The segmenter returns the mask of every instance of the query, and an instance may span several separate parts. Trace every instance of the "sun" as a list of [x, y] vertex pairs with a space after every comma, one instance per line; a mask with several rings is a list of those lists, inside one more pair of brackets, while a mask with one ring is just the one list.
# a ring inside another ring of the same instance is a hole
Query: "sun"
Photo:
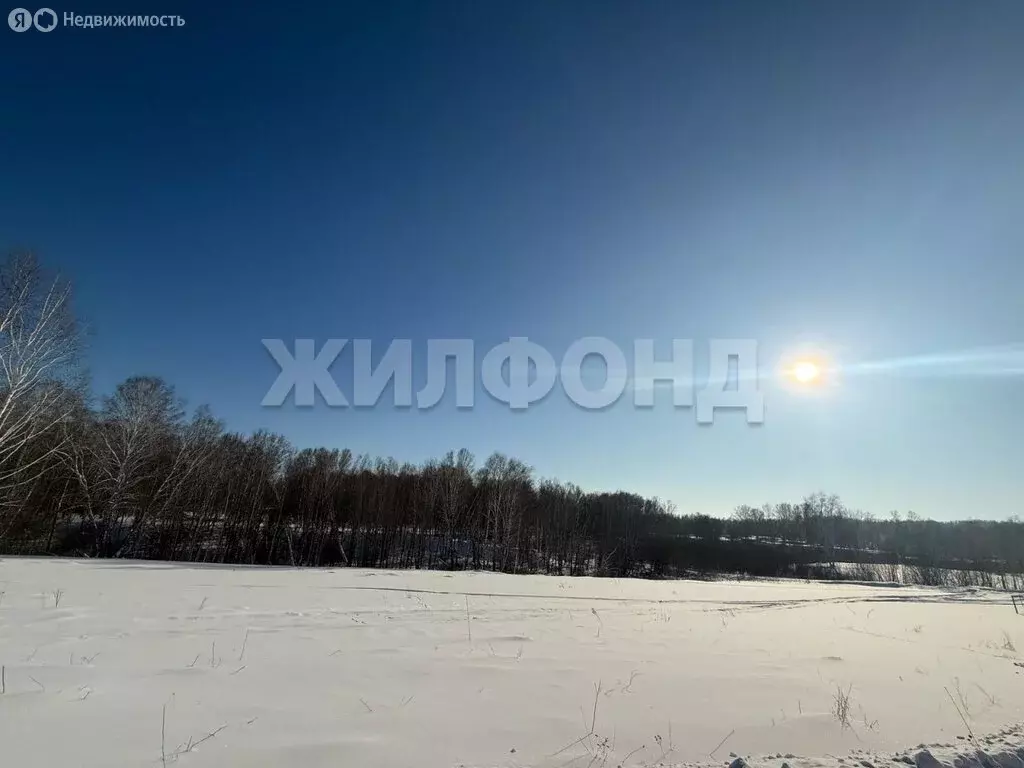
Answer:
[[775, 370], [775, 374], [782, 385], [795, 394], [806, 395], [821, 393], [832, 390], [837, 384], [836, 376], [838, 369], [829, 353], [822, 348], [805, 346], [803, 348], [791, 350], [780, 359]]
[[792, 369], [792, 374], [796, 381], [802, 384], [810, 384], [820, 379], [821, 375], [821, 371], [820, 367], [816, 362], [809, 360], [800, 360], [795, 363]]

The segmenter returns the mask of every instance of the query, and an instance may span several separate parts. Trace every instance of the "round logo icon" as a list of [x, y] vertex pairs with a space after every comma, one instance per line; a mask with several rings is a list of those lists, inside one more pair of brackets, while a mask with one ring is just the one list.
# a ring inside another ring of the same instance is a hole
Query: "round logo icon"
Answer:
[[33, 17], [33, 25], [41, 32], [49, 32], [56, 28], [57, 24], [57, 19], [56, 14], [51, 8], [40, 8], [35, 13]]
[[8, 16], [8, 23], [10, 28], [16, 32], [23, 32], [28, 30], [33, 25], [33, 13], [23, 8], [16, 8], [11, 10]]

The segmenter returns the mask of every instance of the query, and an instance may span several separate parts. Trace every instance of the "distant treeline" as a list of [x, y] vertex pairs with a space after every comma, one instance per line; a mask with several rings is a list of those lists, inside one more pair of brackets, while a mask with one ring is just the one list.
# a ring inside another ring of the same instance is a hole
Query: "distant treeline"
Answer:
[[419, 466], [354, 455], [349, 450], [295, 449], [281, 436], [262, 432], [250, 435], [230, 433], [203, 407], [189, 418], [170, 384], [153, 377], [131, 377], [94, 407], [90, 405], [76, 365], [79, 339], [66, 285], [48, 278], [31, 256], [18, 256], [0, 270], [0, 553], [135, 558], [226, 563], [395, 568], [480, 569], [551, 574], [662, 577], [725, 573], [991, 585], [1020, 589], [1024, 567], [1024, 523], [976, 521], [942, 523], [893, 514], [882, 520], [846, 509], [837, 497], [816, 493], [799, 502], [738, 508], [729, 519], [677, 515], [668, 503], [630, 493], [590, 493], [570, 484], [536, 478], [526, 463], [495, 453], [480, 464], [465, 449]]

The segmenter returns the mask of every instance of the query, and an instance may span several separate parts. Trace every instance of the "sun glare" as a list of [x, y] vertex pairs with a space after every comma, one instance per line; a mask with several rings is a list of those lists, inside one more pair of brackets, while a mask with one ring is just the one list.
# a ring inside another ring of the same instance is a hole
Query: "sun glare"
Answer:
[[798, 382], [806, 384], [816, 381], [820, 378], [821, 372], [819, 365], [812, 361], [804, 360], [796, 363], [793, 368], [793, 376]]
[[789, 355], [781, 361], [778, 370], [779, 376], [793, 388], [803, 391], [807, 391], [827, 388], [834, 384], [832, 377], [833, 368], [825, 355], [816, 351], [805, 350]]

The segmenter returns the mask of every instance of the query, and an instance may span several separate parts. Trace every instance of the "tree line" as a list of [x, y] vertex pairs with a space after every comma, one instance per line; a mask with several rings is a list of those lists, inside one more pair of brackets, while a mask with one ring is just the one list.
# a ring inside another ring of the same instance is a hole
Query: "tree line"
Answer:
[[418, 465], [354, 454], [347, 449], [297, 448], [279, 434], [230, 432], [205, 406], [189, 412], [170, 384], [152, 376], [131, 377], [94, 403], [81, 372], [81, 333], [73, 313], [71, 287], [45, 270], [31, 254], [15, 254], [0, 270], [0, 554], [135, 558], [262, 565], [461, 569], [558, 574], [654, 577], [724, 573], [974, 584], [1020, 588], [1024, 571], [1024, 525], [1017, 520], [938, 522], [895, 513], [881, 519], [846, 508], [838, 497], [817, 492], [797, 502], [738, 507], [730, 518], [677, 514], [670, 503], [632, 493], [590, 493], [575, 485], [538, 477], [523, 461], [496, 452], [481, 462], [464, 449]]

